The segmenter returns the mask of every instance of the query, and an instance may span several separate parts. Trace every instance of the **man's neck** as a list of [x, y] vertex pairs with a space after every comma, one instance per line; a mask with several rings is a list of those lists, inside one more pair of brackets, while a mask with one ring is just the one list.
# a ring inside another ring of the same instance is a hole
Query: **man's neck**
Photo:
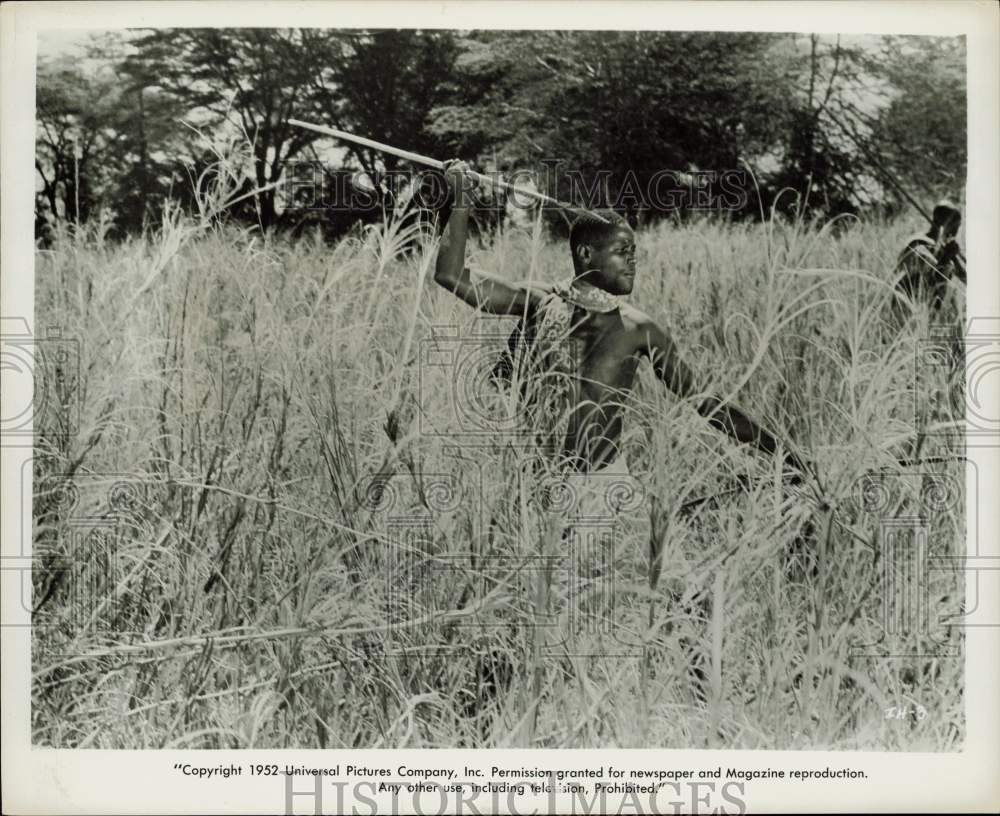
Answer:
[[602, 312], [611, 312], [621, 308], [622, 299], [580, 277], [572, 277], [561, 282], [557, 286], [557, 292], [564, 299], [589, 311]]

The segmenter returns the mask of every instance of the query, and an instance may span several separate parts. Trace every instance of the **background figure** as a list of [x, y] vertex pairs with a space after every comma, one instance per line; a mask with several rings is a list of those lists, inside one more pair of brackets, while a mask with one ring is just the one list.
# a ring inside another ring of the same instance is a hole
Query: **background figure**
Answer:
[[964, 285], [966, 280], [964, 257], [955, 236], [961, 223], [961, 214], [957, 207], [949, 201], [943, 200], [934, 207], [931, 226], [926, 234], [919, 234], [909, 239], [899, 255], [896, 270], [896, 291], [914, 303], [927, 302], [934, 312], [941, 311], [950, 278], [955, 275]]

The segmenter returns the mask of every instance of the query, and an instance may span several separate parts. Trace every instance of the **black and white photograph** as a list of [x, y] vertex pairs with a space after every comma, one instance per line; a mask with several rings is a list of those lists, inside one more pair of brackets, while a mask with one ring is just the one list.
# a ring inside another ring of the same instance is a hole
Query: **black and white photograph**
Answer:
[[[18, 607], [30, 660], [29, 746], [36, 750], [173, 751], [177, 781], [220, 764], [213, 752], [254, 750], [264, 764], [240, 771], [309, 789], [322, 773], [394, 792], [393, 812], [447, 812], [404, 800], [408, 785], [469, 796], [469, 780], [426, 751], [402, 763], [357, 750], [460, 749], [469, 763], [483, 749], [543, 750], [471, 783], [507, 813], [563, 749], [598, 749], [585, 800], [618, 810], [622, 796], [644, 794], [638, 812], [745, 812], [757, 772], [728, 758], [702, 801], [666, 770], [615, 777], [615, 751], [818, 752], [814, 780], [866, 784], [850, 754], [961, 754], [969, 737], [967, 638], [997, 633], [981, 616], [995, 583], [995, 513], [972, 449], [996, 448], [1000, 307], [969, 297], [975, 279], [996, 277], [996, 257], [969, 251], [978, 198], [970, 193], [970, 85], [968, 36], [949, 33], [870, 33], [767, 25], [666, 30], [605, 8], [604, 27], [574, 28], [572, 4], [562, 3], [562, 26], [506, 23], [360, 26], [355, 23], [260, 25], [231, 3], [225, 22], [38, 29], [33, 102], [22, 123], [33, 150], [31, 270], [16, 284], [33, 292], [33, 311], [3, 310], [4, 445], [22, 458], [4, 467], [4, 512], [18, 510], [20, 540], [5, 542], [5, 593]], [[317, 771], [292, 765], [277, 749], [346, 752]]]

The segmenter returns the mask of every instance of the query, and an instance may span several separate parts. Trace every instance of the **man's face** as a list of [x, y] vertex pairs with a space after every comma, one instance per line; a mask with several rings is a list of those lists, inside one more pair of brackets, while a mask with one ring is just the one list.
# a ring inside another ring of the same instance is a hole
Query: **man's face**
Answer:
[[618, 227], [609, 240], [601, 246], [590, 247], [590, 257], [585, 266], [592, 271], [586, 278], [593, 284], [614, 295], [626, 295], [633, 291], [636, 273], [636, 248], [634, 232], [628, 227], [623, 225]]

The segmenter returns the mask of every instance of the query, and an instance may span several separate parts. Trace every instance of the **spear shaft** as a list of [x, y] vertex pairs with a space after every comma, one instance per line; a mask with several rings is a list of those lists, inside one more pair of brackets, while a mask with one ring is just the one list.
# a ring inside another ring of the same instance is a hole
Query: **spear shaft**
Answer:
[[[399, 157], [412, 162], [443, 171], [445, 167], [444, 162], [432, 158], [334, 128], [309, 123], [295, 119], [288, 119], [289, 124], [355, 144], [361, 145], [378, 151]], [[467, 173], [479, 182], [491, 185], [499, 189], [519, 194], [562, 209], [579, 212], [578, 208], [534, 190], [509, 183], [498, 177], [493, 177], [468, 170]], [[593, 213], [594, 217], [600, 217]]]

